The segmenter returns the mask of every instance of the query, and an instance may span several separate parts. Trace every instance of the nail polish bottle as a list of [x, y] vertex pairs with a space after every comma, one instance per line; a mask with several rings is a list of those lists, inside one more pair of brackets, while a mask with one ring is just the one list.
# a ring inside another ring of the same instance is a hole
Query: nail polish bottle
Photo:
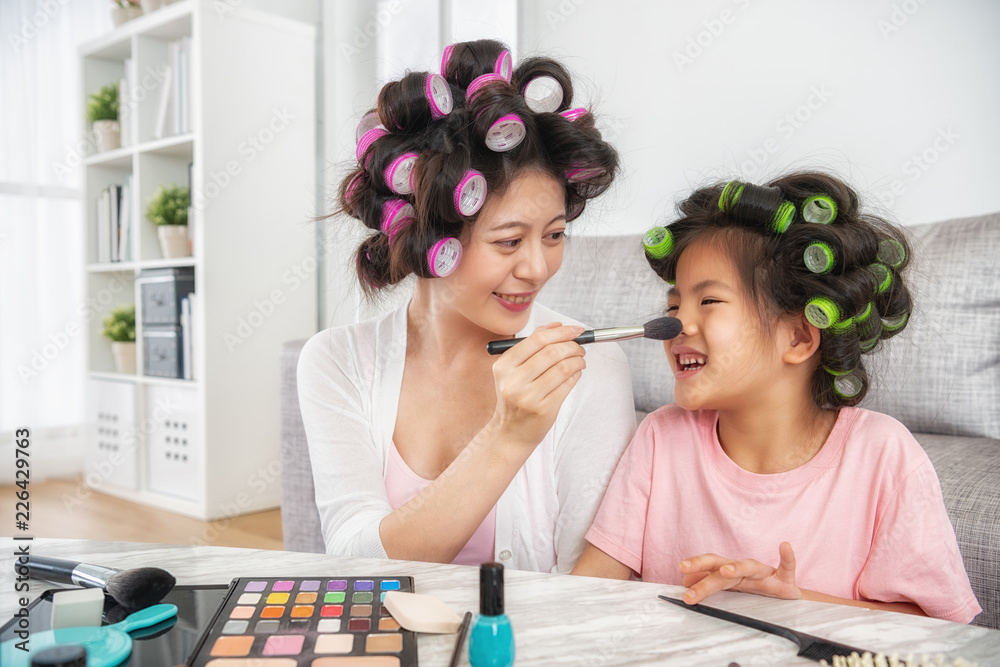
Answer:
[[502, 563], [482, 563], [480, 573], [480, 612], [471, 630], [469, 641], [469, 657], [472, 667], [510, 667], [514, 662], [515, 647], [511, 624], [504, 612], [504, 569]]

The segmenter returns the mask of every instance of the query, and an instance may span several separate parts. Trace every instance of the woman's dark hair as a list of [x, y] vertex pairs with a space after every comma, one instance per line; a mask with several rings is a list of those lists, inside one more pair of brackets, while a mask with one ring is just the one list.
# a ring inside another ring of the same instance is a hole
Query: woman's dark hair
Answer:
[[[707, 241], [722, 249], [732, 261], [765, 332], [778, 318], [805, 313], [808, 302], [820, 296], [830, 300], [839, 312], [839, 323], [821, 330], [818, 365], [812, 379], [812, 395], [818, 407], [838, 407], [860, 404], [867, 392], [870, 379], [862, 356], [905, 327], [913, 303], [902, 276], [910, 260], [910, 247], [903, 230], [882, 218], [861, 212], [859, 196], [846, 184], [832, 175], [816, 172], [797, 172], [775, 179], [763, 186], [734, 182], [702, 187], [677, 205], [679, 219], [667, 226], [674, 243], [668, 255], [657, 260], [646, 254], [651, 267], [667, 282], [675, 282], [678, 257], [696, 241]], [[826, 196], [836, 207], [835, 219], [827, 225], [804, 220], [804, 205], [816, 196]], [[827, 272], [813, 272], [803, 260], [807, 248], [818, 242], [833, 252]], [[776, 222], [788, 208], [785, 201], [794, 206], [794, 216], [784, 232]], [[851, 375], [854, 391], [842, 392], [833, 384]]]
[[[548, 58], [523, 59], [513, 71], [511, 81], [497, 80], [479, 88], [469, 101], [465, 91], [477, 76], [494, 73], [496, 63], [506, 47], [495, 39], [453, 44], [442, 73], [453, 98], [453, 109], [443, 117], [432, 112], [424, 93], [429, 72], [411, 72], [381, 88], [374, 112], [388, 133], [376, 139], [359, 157], [358, 164], [340, 183], [337, 213], [345, 212], [376, 232], [364, 240], [356, 252], [355, 265], [363, 290], [370, 296], [385, 286], [396, 284], [410, 274], [432, 278], [426, 259], [427, 250], [441, 238], [460, 237], [464, 226], [473, 224], [477, 216], [461, 216], [454, 203], [454, 189], [469, 169], [479, 170], [486, 179], [487, 196], [502, 195], [513, 179], [529, 169], [549, 174], [565, 186], [567, 221], [580, 216], [587, 200], [604, 192], [612, 182], [618, 167], [618, 154], [610, 144], [604, 142], [589, 111], [571, 120], [559, 114], [572, 103], [572, 83], [564, 66]], [[556, 111], [533, 113], [523, 97], [524, 85], [537, 76], [550, 76], [562, 85], [563, 99]], [[524, 124], [525, 135], [520, 144], [505, 152], [493, 152], [484, 141], [491, 124], [508, 114], [516, 114]], [[399, 195], [385, 181], [385, 169], [403, 153], [415, 153], [412, 194]], [[393, 199], [401, 199], [415, 207], [415, 219], [393, 231], [392, 244], [381, 230], [382, 209]]]

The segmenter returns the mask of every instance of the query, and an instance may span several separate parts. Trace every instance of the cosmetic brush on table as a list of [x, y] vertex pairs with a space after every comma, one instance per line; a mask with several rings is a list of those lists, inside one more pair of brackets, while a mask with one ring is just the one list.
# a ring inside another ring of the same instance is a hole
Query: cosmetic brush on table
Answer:
[[[683, 325], [679, 319], [671, 317], [661, 317], [643, 325], [587, 330], [573, 341], [579, 344], [626, 340], [641, 337], [660, 341], [673, 339], [681, 332]], [[498, 355], [522, 341], [524, 337], [492, 341], [487, 344], [487, 352], [492, 355]]]
[[27, 567], [27, 573], [30, 578], [59, 583], [72, 584], [89, 588], [100, 588], [122, 605], [131, 610], [138, 610], [158, 602], [174, 587], [175, 579], [170, 573], [158, 568], [144, 567], [124, 570], [66, 560], [31, 555], [27, 559], [27, 563], [15, 563], [15, 567]]

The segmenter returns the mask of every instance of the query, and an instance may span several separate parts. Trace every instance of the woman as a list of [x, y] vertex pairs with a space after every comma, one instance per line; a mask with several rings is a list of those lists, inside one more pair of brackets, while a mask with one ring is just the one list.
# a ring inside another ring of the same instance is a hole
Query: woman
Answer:
[[[561, 263], [567, 223], [581, 213], [586, 201], [607, 189], [617, 167], [617, 152], [602, 140], [589, 111], [569, 109], [573, 91], [567, 71], [551, 59], [534, 58], [511, 68], [509, 53], [500, 42], [485, 40], [454, 45], [445, 52], [441, 77], [414, 71], [382, 88], [377, 109], [362, 120], [357, 169], [340, 185], [340, 208], [374, 231], [357, 250], [355, 266], [368, 295], [416, 275], [412, 299], [394, 312], [369, 322], [319, 332], [303, 348], [298, 369], [300, 403], [311, 454], [317, 499], [327, 551], [332, 554], [474, 564], [495, 559], [517, 569], [569, 572], [585, 546], [584, 537], [616, 463], [636, 428], [626, 357], [614, 343], [582, 347], [574, 342], [582, 327], [533, 302]], [[497, 358], [486, 354], [486, 342], [519, 334], [528, 337]]]

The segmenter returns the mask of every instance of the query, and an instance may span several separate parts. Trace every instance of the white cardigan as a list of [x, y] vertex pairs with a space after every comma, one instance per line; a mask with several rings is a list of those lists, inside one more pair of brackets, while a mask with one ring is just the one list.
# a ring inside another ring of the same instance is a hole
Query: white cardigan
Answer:
[[[395, 426], [405, 358], [408, 302], [388, 315], [350, 326], [327, 329], [313, 336], [302, 349], [297, 370], [299, 400], [310, 452], [316, 496], [327, 553], [355, 557], [387, 557], [379, 536], [379, 522], [392, 511], [386, 494], [384, 477]], [[552, 429], [526, 461], [496, 505], [495, 559], [511, 568], [536, 571], [569, 572], [586, 546], [584, 536], [594, 517], [611, 476], [636, 427], [630, 372], [625, 355], [615, 342], [589, 345], [585, 373], [566, 399]], [[577, 324], [536, 303], [523, 335], [550, 321]]]

